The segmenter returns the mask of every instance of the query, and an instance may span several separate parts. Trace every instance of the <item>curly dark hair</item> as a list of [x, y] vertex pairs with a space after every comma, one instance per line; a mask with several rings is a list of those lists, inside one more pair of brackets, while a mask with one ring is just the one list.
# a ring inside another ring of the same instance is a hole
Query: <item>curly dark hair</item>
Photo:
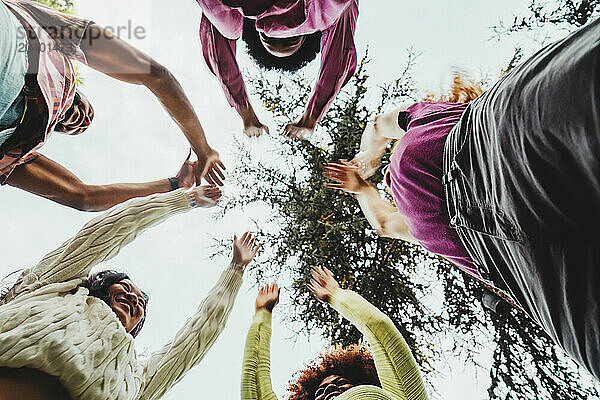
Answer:
[[273, 55], [266, 50], [261, 40], [255, 24], [255, 20], [248, 18], [244, 18], [242, 38], [246, 45], [247, 51], [250, 56], [256, 63], [260, 67], [266, 70], [277, 70], [289, 72], [294, 72], [300, 69], [316, 58], [316, 56], [320, 51], [320, 45], [322, 33], [318, 31], [312, 34], [307, 35], [304, 42], [298, 51], [291, 55], [286, 57], [278, 57]]
[[335, 348], [320, 354], [318, 358], [309, 363], [306, 368], [295, 373], [293, 378], [289, 381], [288, 392], [290, 392], [289, 400], [314, 400], [316, 391], [323, 380], [330, 375], [339, 375], [349, 380], [354, 386], [363, 385], [372, 385], [381, 387], [372, 355], [370, 351], [363, 345], [352, 345], [344, 348]]
[[[110, 302], [109, 287], [114, 284], [130, 278], [127, 274], [118, 272], [113, 270], [106, 270], [90, 275], [86, 281], [82, 286], [86, 287], [89, 291], [89, 295], [100, 299], [110, 306], [111, 306]], [[142, 291], [142, 295], [145, 301], [144, 304], [144, 316], [136, 326], [129, 332], [134, 338], [138, 335], [144, 324], [146, 318], [147, 306], [149, 297], [146, 293]]]

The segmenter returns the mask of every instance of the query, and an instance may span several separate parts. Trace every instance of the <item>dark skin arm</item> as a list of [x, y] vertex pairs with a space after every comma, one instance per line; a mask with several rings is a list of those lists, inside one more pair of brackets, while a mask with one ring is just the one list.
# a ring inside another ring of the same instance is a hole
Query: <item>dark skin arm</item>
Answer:
[[88, 28], [81, 44], [81, 48], [87, 59], [90, 67], [113, 78], [129, 83], [146, 86], [157, 98], [183, 132], [198, 159], [195, 182], [199, 185], [202, 177], [212, 184], [222, 185], [225, 177], [222, 171], [226, 168], [219, 159], [219, 154], [208, 145], [202, 126], [189, 100], [179, 83], [169, 70], [141, 51], [121, 40], [99, 25], [91, 24]]
[[[9, 177], [7, 183], [11, 186], [19, 188], [67, 206], [84, 211], [103, 211], [134, 197], [143, 197], [151, 194], [167, 192], [172, 189], [167, 178], [155, 181], [142, 183], [125, 183], [102, 185], [87, 185], [63, 166], [44, 156], [40, 155], [37, 159], [17, 167]], [[180, 187], [187, 188], [191, 187], [195, 182], [194, 171], [197, 162], [189, 162], [189, 155], [177, 175]]]

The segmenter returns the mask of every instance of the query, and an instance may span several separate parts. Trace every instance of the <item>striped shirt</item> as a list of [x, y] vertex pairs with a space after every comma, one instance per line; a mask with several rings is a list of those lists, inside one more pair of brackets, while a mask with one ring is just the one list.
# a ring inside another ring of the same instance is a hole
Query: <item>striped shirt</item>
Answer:
[[40, 45], [39, 64], [37, 80], [47, 106], [48, 116], [47, 124], [43, 129], [43, 140], [36, 144], [32, 150], [24, 154], [18, 149], [12, 149], [0, 159], [0, 183], [4, 184], [6, 180], [15, 167], [37, 157], [36, 151], [45, 143], [72, 104], [77, 85], [74, 67], [71, 58], [86, 64], [86, 59], [80, 48], [81, 39], [90, 21], [75, 17], [62, 14], [53, 9], [34, 2], [22, 0], [0, 0], [6, 6], [29, 24], [35, 32]]

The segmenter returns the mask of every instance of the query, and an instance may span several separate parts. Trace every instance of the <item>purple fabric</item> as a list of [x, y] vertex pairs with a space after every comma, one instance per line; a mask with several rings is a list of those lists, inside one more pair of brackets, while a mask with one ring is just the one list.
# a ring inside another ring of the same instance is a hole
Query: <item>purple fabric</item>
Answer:
[[[337, 94], [353, 75], [357, 65], [357, 59], [354, 41], [354, 35], [358, 11], [358, 0], [280, 0], [259, 15], [251, 17], [256, 19], [256, 29], [270, 37], [281, 38], [310, 34], [318, 31], [322, 31], [321, 46], [321, 67], [314, 90], [307, 104], [307, 114], [318, 121], [322, 118]], [[200, 29], [200, 37], [204, 59], [210, 70], [219, 80], [230, 105], [238, 110], [250, 106], [245, 86], [235, 57], [236, 51], [236, 40], [242, 36], [244, 4], [249, 0], [234, 2], [241, 6], [237, 8], [225, 5], [223, 0], [197, 0], [203, 11]]]
[[391, 187], [399, 212], [404, 215], [410, 232], [426, 249], [447, 259], [469, 274], [479, 276], [478, 272], [454, 229], [450, 227], [442, 182], [443, 170], [443, 151], [446, 138], [450, 131], [458, 122], [467, 104], [445, 103], [416, 103], [407, 110], [407, 132], [395, 147], [390, 164]]

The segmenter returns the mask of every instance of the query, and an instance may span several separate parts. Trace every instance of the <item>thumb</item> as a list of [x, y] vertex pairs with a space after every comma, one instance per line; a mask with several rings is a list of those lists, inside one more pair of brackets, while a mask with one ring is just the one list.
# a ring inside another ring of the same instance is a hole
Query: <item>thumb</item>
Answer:
[[184, 163], [189, 161], [189, 160], [191, 156], [192, 150], [193, 149], [189, 148], [188, 154], [184, 162]]

